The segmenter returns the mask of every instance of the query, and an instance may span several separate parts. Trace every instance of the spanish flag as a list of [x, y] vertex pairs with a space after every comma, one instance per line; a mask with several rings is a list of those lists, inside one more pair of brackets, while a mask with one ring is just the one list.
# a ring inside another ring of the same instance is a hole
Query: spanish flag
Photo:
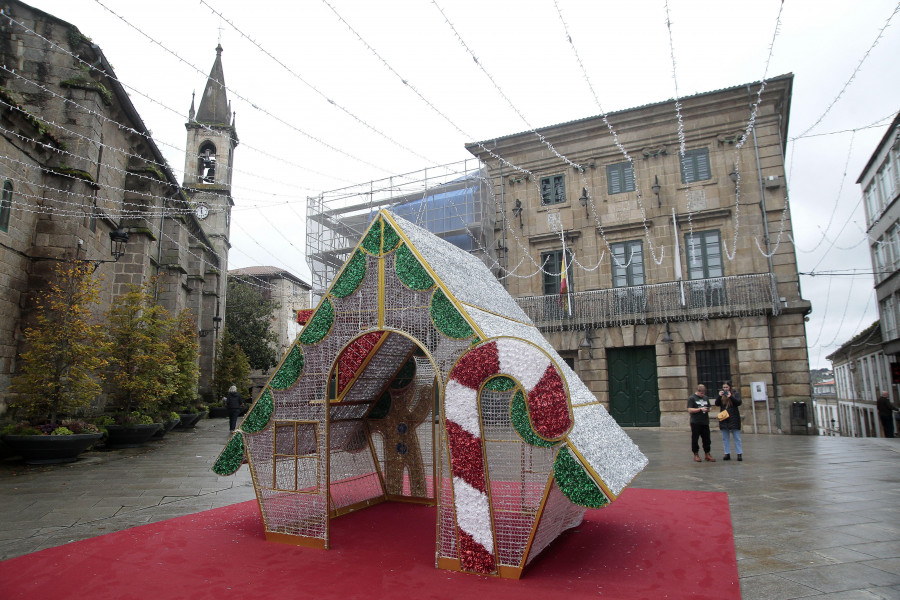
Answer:
[[560, 300], [560, 304], [564, 311], [570, 315], [571, 315], [571, 307], [569, 306], [568, 293], [567, 270], [567, 258], [565, 249], [562, 254], [562, 264], [560, 278], [560, 286], [559, 290]]

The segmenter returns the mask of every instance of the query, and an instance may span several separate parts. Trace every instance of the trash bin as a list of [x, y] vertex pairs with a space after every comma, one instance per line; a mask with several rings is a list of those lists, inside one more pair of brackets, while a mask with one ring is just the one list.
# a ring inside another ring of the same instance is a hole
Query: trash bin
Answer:
[[804, 402], [793, 402], [791, 408], [791, 435], [808, 435], [809, 433], [808, 423], [807, 404]]

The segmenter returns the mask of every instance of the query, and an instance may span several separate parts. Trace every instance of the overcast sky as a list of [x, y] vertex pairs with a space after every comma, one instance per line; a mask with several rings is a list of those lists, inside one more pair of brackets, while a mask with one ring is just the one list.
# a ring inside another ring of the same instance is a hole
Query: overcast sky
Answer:
[[[131, 98], [180, 179], [184, 162], [185, 124], [193, 90], [200, 97], [221, 35], [225, 77], [241, 143], [234, 158], [231, 268], [263, 264], [286, 268], [308, 279], [304, 254], [306, 198], [320, 192], [469, 158], [463, 144], [601, 113], [569, 44], [559, 10], [604, 111], [609, 112], [676, 97], [689, 95], [760, 80], [764, 75], [781, 3], [775, 0], [723, 1], [668, 0], [671, 45], [665, 1], [529, 0], [524, 1], [426, 0], [302, 0], [297, 2], [213, 0], [157, 0], [151, 4], [119, 0], [36, 0], [31, 4], [75, 25], [102, 48], [120, 80], [133, 88]], [[877, 318], [858, 176], [900, 105], [900, 17], [894, 0], [836, 3], [792, 0], [784, 5], [767, 76], [795, 73], [788, 138], [799, 136], [821, 119], [806, 137], [789, 142], [787, 153], [791, 206], [800, 272], [832, 272], [858, 268], [861, 276], [801, 276], [803, 296], [814, 303], [807, 330], [811, 368], [829, 366], [825, 356]], [[478, 63], [465, 51], [448, 20], [478, 59]], [[876, 36], [891, 21], [879, 43], [872, 49]], [[497, 92], [496, 83], [521, 115]], [[431, 108], [409, 88], [413, 87], [435, 108]]]

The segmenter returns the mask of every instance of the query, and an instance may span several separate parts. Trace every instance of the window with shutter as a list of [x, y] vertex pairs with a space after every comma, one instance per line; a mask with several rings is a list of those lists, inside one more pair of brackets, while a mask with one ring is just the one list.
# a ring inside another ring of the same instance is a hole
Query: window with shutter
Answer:
[[541, 201], [542, 205], [547, 205], [565, 202], [566, 198], [565, 190], [564, 175], [556, 175], [554, 176], [544, 177], [540, 179]]
[[633, 168], [632, 164], [628, 162], [623, 162], [607, 166], [607, 172], [608, 194], [611, 195], [625, 192], [634, 191], [635, 187]]
[[681, 167], [682, 183], [688, 183], [696, 181], [709, 180], [711, 177], [708, 148], [701, 148], [686, 151], [681, 160]]

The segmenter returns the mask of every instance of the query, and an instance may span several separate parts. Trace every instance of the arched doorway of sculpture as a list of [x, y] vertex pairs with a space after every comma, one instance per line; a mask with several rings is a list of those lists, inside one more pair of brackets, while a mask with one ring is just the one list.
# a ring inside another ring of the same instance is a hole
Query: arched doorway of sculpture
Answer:
[[361, 334], [346, 344], [332, 364], [328, 379], [327, 400], [328, 429], [329, 517], [332, 518], [385, 501], [413, 502], [428, 505], [436, 504], [435, 484], [436, 478], [435, 439], [436, 404], [440, 391], [435, 362], [425, 348], [408, 334], [394, 330], [377, 330]]

